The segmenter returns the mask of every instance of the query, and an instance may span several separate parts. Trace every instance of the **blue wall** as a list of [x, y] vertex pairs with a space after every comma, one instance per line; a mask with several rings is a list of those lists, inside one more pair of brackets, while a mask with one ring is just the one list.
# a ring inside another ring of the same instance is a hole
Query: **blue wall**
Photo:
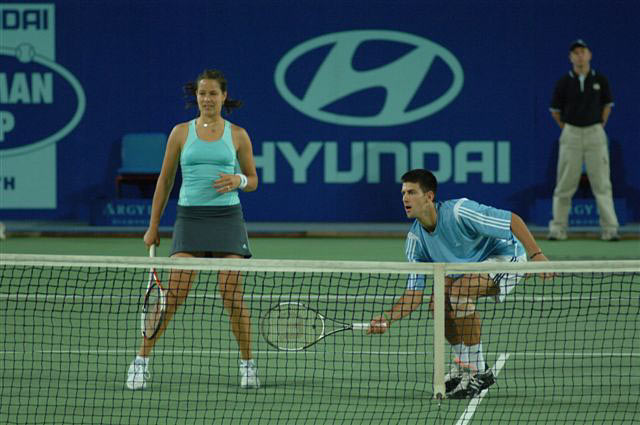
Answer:
[[0, 125], [5, 131], [0, 133], [0, 217], [7, 219], [88, 219], [94, 199], [114, 197], [121, 136], [127, 132], [158, 131], [168, 133], [175, 124], [193, 118], [195, 110], [185, 110], [180, 86], [206, 68], [222, 68], [229, 81], [229, 95], [246, 103], [227, 118], [247, 129], [254, 146], [261, 183], [258, 191], [241, 197], [249, 221], [394, 221], [403, 219], [397, 176], [419, 164], [436, 170], [441, 180], [439, 198], [466, 197], [515, 211], [530, 221], [536, 199], [549, 198], [554, 186], [558, 130], [547, 109], [555, 81], [569, 69], [568, 47], [573, 38], [585, 38], [593, 52], [592, 66], [609, 77], [616, 103], [607, 129], [611, 142], [613, 196], [626, 199], [630, 220], [640, 220], [640, 122], [639, 42], [640, 3], [632, 1], [382, 1], [159, 1], [69, 0], [52, 2], [0, 2]]

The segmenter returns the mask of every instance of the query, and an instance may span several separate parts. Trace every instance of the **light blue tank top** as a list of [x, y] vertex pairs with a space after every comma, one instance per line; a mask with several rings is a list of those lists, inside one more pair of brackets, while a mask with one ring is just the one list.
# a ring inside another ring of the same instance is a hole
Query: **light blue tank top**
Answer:
[[232, 140], [231, 123], [225, 120], [223, 135], [221, 139], [214, 141], [205, 141], [198, 138], [194, 119], [189, 124], [187, 138], [181, 153], [180, 162], [182, 174], [182, 183], [179, 196], [178, 205], [183, 206], [216, 206], [235, 205], [241, 203], [236, 190], [220, 194], [213, 186], [214, 181], [218, 179], [220, 173], [233, 174], [235, 170], [236, 160], [236, 153]]

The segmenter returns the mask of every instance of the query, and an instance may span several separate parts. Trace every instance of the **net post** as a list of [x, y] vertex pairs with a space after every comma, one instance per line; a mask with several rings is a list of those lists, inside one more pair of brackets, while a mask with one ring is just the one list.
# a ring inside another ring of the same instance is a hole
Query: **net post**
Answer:
[[440, 400], [444, 399], [446, 394], [444, 378], [445, 372], [445, 311], [444, 307], [445, 299], [445, 268], [443, 263], [434, 263], [434, 270], [433, 301], [434, 326], [433, 349], [434, 358], [433, 375], [433, 392], [434, 398]]

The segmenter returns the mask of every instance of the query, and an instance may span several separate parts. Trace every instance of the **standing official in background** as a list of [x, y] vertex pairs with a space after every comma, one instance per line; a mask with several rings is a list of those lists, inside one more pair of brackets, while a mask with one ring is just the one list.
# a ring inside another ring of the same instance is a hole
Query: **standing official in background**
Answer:
[[618, 230], [619, 226], [613, 203], [607, 135], [604, 130], [613, 105], [612, 95], [607, 78], [590, 67], [591, 52], [584, 40], [578, 39], [570, 45], [569, 58], [574, 68], [557, 82], [553, 95], [550, 110], [553, 118], [562, 130], [559, 140], [559, 150], [556, 185], [553, 196], [553, 218], [549, 225], [548, 240], [566, 240], [571, 199], [577, 190], [584, 163], [600, 217], [601, 239], [608, 241], [619, 241]]

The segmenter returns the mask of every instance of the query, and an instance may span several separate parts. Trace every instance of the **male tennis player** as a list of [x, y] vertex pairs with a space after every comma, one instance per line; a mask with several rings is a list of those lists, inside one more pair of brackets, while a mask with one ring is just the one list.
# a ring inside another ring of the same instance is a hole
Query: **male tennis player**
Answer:
[[[507, 262], [548, 261], [522, 219], [514, 213], [484, 205], [465, 198], [435, 203], [437, 180], [431, 172], [423, 169], [417, 169], [408, 172], [402, 176], [402, 199], [407, 217], [416, 219], [407, 236], [405, 248], [406, 256], [410, 262]], [[455, 356], [452, 369], [445, 377], [447, 397], [455, 399], [473, 398], [495, 382], [494, 374], [486, 365], [483, 355], [481, 339], [481, 320], [475, 309], [477, 298], [485, 296], [494, 296], [501, 302], [523, 276], [516, 274], [475, 274], [471, 275], [451, 275], [445, 277], [445, 337], [451, 345]], [[422, 302], [425, 285], [424, 275], [410, 275], [405, 293], [391, 309], [371, 321], [368, 333], [382, 334], [390, 327], [392, 322], [400, 319], [417, 309]]]

